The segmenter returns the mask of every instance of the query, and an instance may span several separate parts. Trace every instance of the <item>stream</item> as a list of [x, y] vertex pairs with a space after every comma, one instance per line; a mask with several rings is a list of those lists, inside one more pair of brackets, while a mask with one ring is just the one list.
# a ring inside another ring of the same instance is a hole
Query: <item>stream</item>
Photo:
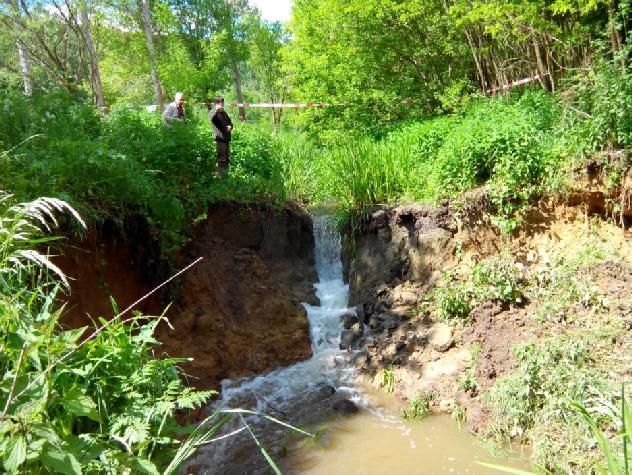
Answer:
[[[340, 255], [341, 247], [339, 234], [326, 216], [314, 216], [314, 226], [316, 270], [320, 281], [314, 286], [321, 305], [315, 306], [304, 304], [309, 318], [313, 356], [308, 360], [255, 377], [223, 382], [220, 405], [225, 408], [253, 409], [312, 432], [319, 434], [315, 442], [278, 424], [258, 416], [236, 417], [221, 430], [227, 434], [247, 424], [253, 433], [244, 430], [203, 449], [188, 464], [187, 473], [219, 473], [223, 474], [272, 473], [253, 437], [261, 444], [284, 473], [343, 474], [380, 474], [389, 471], [402, 474], [467, 473], [473, 474], [496, 473], [477, 464], [477, 459], [524, 468], [525, 462], [516, 457], [493, 458], [470, 434], [458, 428], [449, 416], [431, 416], [421, 421], [406, 421], [401, 418], [401, 407], [392, 397], [363, 384], [351, 362], [352, 354], [340, 349], [341, 315], [355, 312], [348, 307], [348, 285], [344, 283]], [[360, 409], [359, 413], [347, 416], [333, 414], [332, 405], [343, 399], [352, 400]]]

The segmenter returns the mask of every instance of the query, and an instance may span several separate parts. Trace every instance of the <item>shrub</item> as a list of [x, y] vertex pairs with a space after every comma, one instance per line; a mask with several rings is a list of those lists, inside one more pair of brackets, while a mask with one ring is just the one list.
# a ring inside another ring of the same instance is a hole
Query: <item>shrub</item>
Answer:
[[32, 247], [45, 242], [39, 229], [52, 227], [56, 223], [55, 212], [66, 211], [83, 225], [75, 211], [64, 202], [47, 198], [20, 205], [10, 205], [10, 199], [6, 195], [0, 201], [0, 370], [2, 377], [0, 384], [0, 460], [8, 473], [25, 472], [31, 473], [52, 472], [74, 473], [89, 472], [121, 472], [128, 469], [138, 473], [158, 473], [158, 467], [166, 467], [179, 445], [176, 435], [183, 431], [175, 422], [176, 410], [196, 408], [203, 404], [213, 392], [196, 392], [182, 385], [176, 365], [181, 359], [154, 359], [152, 352], [156, 342], [152, 334], [161, 319], [135, 315], [124, 320], [119, 315], [110, 322], [100, 319], [98, 328], [89, 331], [85, 328], [65, 331], [58, 322], [61, 311], [55, 304], [56, 293], [68, 283], [61, 271]]
[[472, 273], [471, 282], [474, 289], [474, 293], [478, 300], [497, 300], [504, 303], [516, 304], [521, 302], [523, 294], [523, 278], [515, 263], [510, 259], [492, 258], [476, 265]]
[[434, 292], [433, 296], [435, 303], [435, 315], [441, 320], [451, 322], [455, 321], [462, 322], [468, 318], [470, 313], [473, 308], [473, 296], [471, 291], [466, 284], [457, 284], [444, 287], [437, 287]]
[[596, 357], [598, 349], [605, 348], [612, 337], [607, 331], [597, 335], [571, 334], [550, 339], [540, 344], [531, 342], [519, 346], [513, 351], [519, 366], [518, 371], [498, 380], [486, 396], [486, 400], [492, 408], [493, 420], [488, 433], [501, 445], [513, 439], [529, 442], [533, 449], [533, 458], [535, 463], [555, 472], [585, 471], [595, 463], [599, 456], [588, 448], [593, 447], [591, 435], [580, 415], [570, 408], [571, 400], [585, 404], [611, 392], [605, 378], [605, 361]]
[[[101, 118], [93, 106], [60, 93], [28, 98], [21, 95], [3, 97], [0, 112], [0, 146], [8, 152], [0, 153], [0, 187], [11, 190], [20, 200], [30, 200], [43, 195], [65, 199], [82, 212], [89, 221], [99, 221], [108, 217], [120, 222], [130, 215], [140, 214], [149, 222], [165, 256], [183, 245], [190, 235], [190, 223], [205, 212], [209, 204], [221, 200], [237, 200], [244, 202], [266, 200], [276, 204], [286, 200], [281, 160], [275, 152], [271, 135], [244, 124], [236, 127], [232, 149], [233, 160], [230, 177], [220, 180], [215, 174], [215, 147], [206, 115], [191, 111], [189, 122], [165, 128], [160, 114], [122, 108]], [[37, 135], [20, 145], [21, 140]]]
[[490, 259], [477, 264], [466, 281], [459, 283], [452, 282], [452, 277], [448, 276], [448, 285], [441, 287], [437, 287], [433, 294], [435, 305], [435, 314], [440, 320], [463, 323], [468, 319], [470, 313], [474, 307], [487, 300], [494, 300], [510, 304], [519, 304], [522, 300], [524, 283], [521, 274], [512, 260], [502, 259]]

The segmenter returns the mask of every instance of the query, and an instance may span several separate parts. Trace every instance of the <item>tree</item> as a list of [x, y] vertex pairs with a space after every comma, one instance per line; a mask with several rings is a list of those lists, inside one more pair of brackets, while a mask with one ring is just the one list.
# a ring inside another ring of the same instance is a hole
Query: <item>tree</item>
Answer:
[[[251, 17], [249, 29], [250, 43], [249, 65], [255, 82], [255, 87], [260, 90], [271, 103], [284, 102], [289, 90], [289, 84], [283, 70], [282, 55], [282, 48], [289, 40], [288, 34], [284, 30], [283, 25], [277, 22], [273, 23], [262, 22], [257, 14]], [[283, 108], [271, 108], [272, 119], [275, 131], [279, 132], [283, 112]]]
[[80, 0], [79, 8], [80, 12], [80, 32], [90, 57], [91, 71], [91, 85], [96, 101], [97, 106], [102, 110], [105, 108], [105, 104], [98, 57], [96, 49], [93, 41], [91, 24], [88, 10], [88, 6], [85, 0]]
[[[1, 0], [4, 7], [0, 17], [0, 22], [13, 36], [18, 47], [21, 75], [33, 78], [31, 60], [35, 61], [42, 72], [38, 79], [43, 85], [51, 81], [71, 93], [76, 93], [85, 81], [89, 81], [95, 101], [102, 108], [104, 104], [97, 53], [93, 43], [88, 4], [81, 0], [78, 4], [69, 0], [62, 4], [55, 2], [17, 0]], [[11, 65], [4, 63], [3, 68], [12, 69]]]
[[447, 15], [445, 2], [437, 0], [411, 0], [403, 3], [393, 0], [297, 0], [294, 5], [293, 16], [290, 26], [293, 40], [288, 47], [287, 58], [293, 87], [305, 101], [326, 102], [336, 106], [309, 113], [307, 123], [317, 127], [335, 117], [336, 123], [345, 129], [362, 124], [379, 133], [383, 125], [408, 117], [418, 117], [432, 113], [445, 89], [464, 78], [471, 69], [467, 50]]
[[147, 48], [151, 69], [151, 74], [154, 93], [154, 97], [159, 109], [162, 110], [164, 106], [164, 102], [157, 63], [157, 59], [154, 44], [154, 36], [151, 18], [150, 6], [148, 0], [138, 0], [139, 5], [139, 9], [141, 12], [142, 21], [146, 39]]

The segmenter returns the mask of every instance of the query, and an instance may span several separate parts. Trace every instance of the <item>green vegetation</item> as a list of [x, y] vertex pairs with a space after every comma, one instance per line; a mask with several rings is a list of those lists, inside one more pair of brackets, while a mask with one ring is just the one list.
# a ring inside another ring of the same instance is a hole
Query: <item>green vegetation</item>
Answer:
[[55, 226], [58, 212], [65, 212], [79, 224], [84, 225], [75, 211], [62, 201], [43, 199], [24, 204], [12, 204], [10, 196], [4, 195], [0, 202], [0, 335], [0, 369], [2, 376], [0, 387], [0, 458], [7, 473], [83, 472], [110, 473], [132, 468], [139, 473], [158, 473], [158, 468], [165, 468], [180, 445], [176, 437], [185, 431], [175, 423], [175, 411], [199, 407], [212, 395], [212, 391], [194, 391], [184, 386], [176, 364], [182, 360], [153, 358], [152, 350], [158, 342], [153, 338], [153, 332], [163, 317], [125, 316], [121, 314], [110, 321], [100, 319], [92, 329], [65, 330], [58, 324], [62, 309], [54, 305], [57, 294], [66, 288], [66, 277], [46, 256], [34, 249], [51, 239], [42, 237], [41, 229]]
[[474, 343], [472, 350], [472, 355], [470, 365], [466, 370], [464, 375], [459, 382], [459, 388], [465, 391], [468, 391], [474, 394], [476, 394], [479, 388], [480, 384], [476, 376], [477, 367], [479, 359], [481, 348], [480, 343]]
[[551, 321], [559, 323], [569, 323], [578, 318], [582, 312], [576, 312], [577, 306], [593, 314], [608, 307], [608, 301], [603, 298], [597, 285], [593, 282], [593, 278], [587, 270], [599, 263], [616, 257], [601, 245], [591, 241], [587, 245], [583, 246], [578, 253], [568, 258], [557, 255], [552, 255], [550, 264], [542, 267], [534, 274], [535, 280], [531, 295], [543, 303], [538, 309], [536, 315], [539, 321]]
[[450, 322], [455, 321], [461, 323], [466, 322], [472, 309], [477, 305], [488, 300], [493, 300], [508, 304], [519, 304], [522, 300], [525, 284], [518, 266], [512, 259], [504, 258], [493, 258], [476, 264], [471, 274], [464, 282], [456, 282], [451, 275], [446, 276], [448, 281], [445, 286], [437, 287], [434, 292], [434, 314], [441, 320]]
[[195, 115], [192, 110], [190, 123], [164, 128], [159, 114], [123, 109], [101, 118], [91, 105], [73, 99], [65, 93], [25, 97], [20, 95], [3, 98], [0, 113], [0, 146], [8, 151], [0, 155], [0, 189], [10, 189], [19, 200], [30, 200], [42, 196], [54, 196], [68, 201], [92, 222], [99, 222], [107, 218], [122, 222], [129, 216], [138, 215], [143, 216], [155, 232], [165, 255], [185, 242], [189, 234], [189, 226], [196, 217], [205, 212], [209, 204], [222, 200], [237, 200], [245, 203], [264, 200], [274, 203], [283, 203], [285, 198], [281, 177], [281, 163], [273, 158], [273, 143], [271, 137], [254, 128], [238, 129], [234, 136], [232, 163], [233, 170], [228, 180], [220, 180], [215, 173], [214, 144], [205, 114]]
[[[520, 270], [508, 259], [483, 261], [475, 266], [464, 282], [437, 289], [435, 296], [435, 314], [453, 321], [467, 321], [467, 314], [461, 311], [459, 297], [474, 303], [492, 300], [515, 304], [525, 299], [534, 304], [529, 312], [538, 323], [535, 327], [536, 339], [519, 344], [512, 351], [519, 368], [498, 379], [489, 390], [481, 392], [475, 373], [478, 350], [474, 348], [471, 367], [466, 370], [458, 385], [461, 389], [472, 392], [491, 408], [493, 416], [482, 434], [502, 448], [512, 441], [528, 445], [532, 451], [532, 460], [542, 473], [600, 472], [604, 467], [604, 455], [598, 452], [596, 442], [609, 444], [606, 459], [617, 460], [621, 471], [627, 455], [623, 454], [625, 437], [616, 437], [622, 426], [617, 408], [622, 404], [618, 392], [619, 383], [625, 382], [626, 365], [621, 365], [628, 352], [625, 342], [626, 329], [629, 324], [627, 315], [628, 295], [616, 293], [618, 275], [625, 280], [630, 266], [600, 242], [597, 234], [576, 248], [569, 250], [542, 249], [543, 254], [537, 264]], [[604, 440], [594, 433], [595, 429], [607, 434]], [[462, 419], [467, 416], [460, 411], [456, 416]], [[587, 413], [593, 421], [587, 423]], [[620, 473], [609, 467], [610, 473]]]
[[596, 454], [587, 450], [590, 445], [590, 433], [580, 415], [570, 410], [569, 401], [595, 401], [612, 391], [595, 361], [600, 350], [607, 351], [607, 343], [612, 334], [606, 333], [599, 336], [594, 334], [589, 338], [580, 334], [554, 338], [541, 344], [529, 343], [518, 347], [514, 353], [520, 367], [517, 372], [500, 380], [486, 396], [493, 410], [494, 418], [490, 432], [500, 444], [515, 437], [530, 441], [534, 451], [533, 458], [536, 464], [558, 471], [567, 472], [596, 462]]
[[623, 385], [621, 389], [620, 403], [621, 407], [620, 412], [615, 410], [609, 416], [621, 427], [617, 434], [622, 438], [623, 451], [623, 455], [622, 459], [616, 456], [616, 452], [611, 443], [600, 429], [596, 419], [592, 416], [587, 408], [577, 403], [573, 403], [572, 407], [579, 412], [590, 428], [599, 445], [605, 459], [607, 470], [601, 469], [597, 473], [619, 474], [628, 474], [632, 463], [632, 457], [630, 457], [632, 448], [632, 414], [630, 411], [630, 401], [626, 399], [625, 388]]
[[552, 185], [550, 178], [561, 172], [561, 156], [554, 149], [565, 134], [561, 121], [562, 108], [552, 97], [541, 93], [532, 93], [515, 100], [500, 100], [478, 99], [464, 113], [401, 125], [381, 140], [364, 137], [324, 147], [301, 148], [297, 160], [290, 160], [290, 177], [305, 177], [305, 186], [292, 185], [292, 191], [299, 197], [316, 203], [335, 202], [342, 213], [357, 215], [377, 204], [411, 201], [435, 201], [460, 194], [464, 191], [489, 182], [491, 199], [499, 212], [510, 219], [518, 203], [522, 203]]
[[380, 387], [384, 389], [387, 394], [392, 394], [395, 388], [396, 381], [396, 377], [394, 371], [391, 366], [387, 367], [388, 368], [383, 368], [381, 372], [381, 376]]
[[[122, 226], [137, 219], [147, 225], [149, 236], [167, 262], [194, 237], [193, 229], [213, 204], [224, 201], [281, 206], [292, 199], [306, 206], [333, 206], [343, 228], [356, 232], [376, 206], [413, 202], [435, 203], [453, 199], [476, 188], [485, 199], [489, 221], [508, 234], [522, 226], [527, 208], [543, 195], [571, 193], [585, 163], [597, 163], [608, 192], [606, 211], [625, 227], [623, 212], [631, 197], [629, 148], [632, 142], [632, 74], [629, 36], [632, 7], [630, 0], [403, 0], [296, 0], [290, 23], [265, 22], [247, 0], [203, 2], [172, 0], [97, 2], [69, 0], [62, 4], [40, 0], [17, 2], [6, 0], [0, 7], [0, 186], [15, 198], [0, 197], [0, 411], [0, 455], [5, 471], [39, 473], [62, 465], [97, 472], [172, 470], [218, 427], [216, 418], [203, 423], [184, 446], [176, 442], [185, 431], [173, 422], [176, 411], [198, 406], [211, 394], [187, 389], [177, 368], [178, 359], [153, 359], [155, 319], [139, 316], [96, 321], [96, 329], [65, 331], [60, 326], [59, 292], [65, 292], [65, 276], [42, 252], [50, 240], [38, 232], [54, 224], [54, 211], [64, 232], [85, 229], [75, 210], [94, 228], [109, 219]], [[518, 306], [531, 299], [542, 302], [535, 315], [543, 329], [559, 324], [578, 326], [566, 334], [548, 333], [542, 344], [524, 344], [516, 350], [519, 370], [503, 379], [487, 395], [497, 417], [490, 436], [500, 443], [515, 438], [532, 443], [537, 462], [556, 470], [599, 469], [592, 436], [603, 446], [600, 429], [619, 451], [611, 421], [602, 409], [616, 400], [607, 355], [621, 323], [586, 268], [610, 258], [607, 250], [589, 246], [572, 258], [556, 256], [528, 274], [509, 258], [480, 261], [469, 276], [451, 276], [434, 292], [432, 307], [437, 318], [465, 325], [474, 306], [490, 300]], [[303, 110], [231, 110], [235, 124], [230, 175], [222, 179], [215, 173], [215, 150], [205, 109], [198, 103], [220, 94], [239, 102], [324, 102], [328, 107]], [[146, 112], [142, 106], [155, 103], [159, 109], [180, 90], [186, 94], [188, 122], [164, 128], [159, 112]], [[381, 385], [390, 395], [396, 382], [392, 366], [381, 374]], [[425, 411], [427, 400], [419, 395], [405, 414], [416, 417]], [[539, 81], [507, 90], [504, 85], [535, 74]], [[479, 386], [471, 370], [460, 385], [473, 393]], [[601, 403], [597, 412], [572, 411], [572, 400], [591, 410]]]
[[402, 411], [402, 417], [406, 420], [420, 420], [431, 414], [430, 406], [435, 397], [433, 393], [420, 392], [413, 397], [409, 402], [409, 408]]

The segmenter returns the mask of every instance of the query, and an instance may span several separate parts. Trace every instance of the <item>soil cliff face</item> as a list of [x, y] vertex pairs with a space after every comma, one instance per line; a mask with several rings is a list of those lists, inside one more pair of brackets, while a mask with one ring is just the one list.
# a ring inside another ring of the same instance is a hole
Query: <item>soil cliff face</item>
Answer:
[[163, 326], [158, 335], [169, 355], [195, 358], [185, 368], [190, 375], [197, 378], [191, 382], [200, 388], [216, 387], [221, 378], [232, 378], [259, 373], [307, 359], [312, 355], [307, 314], [301, 302], [316, 302], [312, 285], [317, 279], [314, 267], [312, 226], [310, 217], [296, 210], [287, 209], [278, 214], [264, 210], [250, 210], [237, 206], [220, 206], [211, 210], [206, 221], [201, 225], [194, 243], [188, 250], [183, 262], [188, 262], [200, 256], [205, 258], [184, 279], [179, 292], [180, 298], [169, 314], [173, 330]]
[[421, 205], [408, 205], [395, 208], [379, 210], [372, 214], [364, 231], [356, 237], [356, 252], [349, 269], [350, 305], [367, 304], [368, 313], [372, 314], [376, 310], [370, 306], [376, 303], [377, 295], [385, 285], [394, 286], [406, 282], [416, 282], [431, 283], [441, 274], [443, 264], [450, 258], [453, 248], [451, 219], [447, 205], [437, 208]]
[[[484, 397], [498, 379], [518, 370], [518, 363], [512, 349], [523, 342], [544, 342], [553, 335], [563, 335], [571, 331], [599, 333], [584, 322], [602, 321], [577, 297], [570, 312], [573, 322], [542, 319], [538, 312], [548, 304], [546, 293], [538, 294], [539, 273], [546, 269], [561, 273], [552, 263], [552, 256], [561, 256], [564, 263], [590, 245], [601, 246], [620, 259], [585, 265], [577, 272], [584, 273], [599, 302], [605, 302], [603, 321], [616, 321], [622, 327], [609, 344], [612, 355], [629, 354], [629, 307], [621, 308], [622, 296], [632, 276], [628, 263], [632, 261], [628, 227], [626, 206], [611, 220], [612, 211], [599, 206], [594, 194], [581, 191], [564, 201], [544, 199], [529, 210], [524, 223], [513, 235], [502, 235], [488, 220], [489, 204], [484, 189], [477, 189], [463, 196], [460, 202], [436, 207], [413, 205], [377, 210], [369, 218], [365, 226], [355, 237], [354, 255], [349, 264], [350, 304], [356, 306], [357, 317], [350, 317], [342, 333], [341, 347], [358, 351], [352, 361], [375, 387], [383, 386], [386, 371], [394, 381], [393, 394], [404, 402], [421, 394], [431, 397], [431, 409], [437, 412], [457, 413], [472, 431], [485, 433], [494, 416]], [[528, 296], [511, 305], [490, 297], [472, 308], [464, 323], [438, 321], [432, 302], [434, 288], [449, 285], [441, 276], [446, 273], [463, 280], [478, 262], [501, 257], [514, 261], [525, 281], [531, 284]], [[629, 378], [629, 364], [616, 369], [619, 378]], [[353, 331], [358, 320], [364, 331]]]
[[[172, 327], [160, 326], [157, 335], [162, 344], [157, 350], [170, 356], [194, 358], [182, 367], [191, 376], [190, 383], [200, 388], [217, 388], [221, 379], [255, 374], [304, 360], [312, 354], [307, 316], [301, 302], [317, 302], [312, 286], [317, 278], [314, 268], [312, 223], [310, 217], [297, 209], [272, 210], [265, 208], [249, 208], [234, 204], [220, 204], [211, 209], [206, 220], [198, 225], [191, 245], [173, 261], [178, 270], [199, 257], [205, 258], [176, 281], [167, 294], [176, 297], [151, 297], [137, 308], [146, 313], [159, 314], [171, 302], [167, 315]], [[73, 280], [63, 324], [74, 327], [90, 324], [90, 317], [111, 316], [113, 312], [109, 297], [114, 296], [121, 310], [159, 283], [166, 273], [151, 263], [153, 253], [146, 250], [152, 240], [129, 236], [113, 227], [106, 226], [82, 240], [65, 247], [56, 262]]]

